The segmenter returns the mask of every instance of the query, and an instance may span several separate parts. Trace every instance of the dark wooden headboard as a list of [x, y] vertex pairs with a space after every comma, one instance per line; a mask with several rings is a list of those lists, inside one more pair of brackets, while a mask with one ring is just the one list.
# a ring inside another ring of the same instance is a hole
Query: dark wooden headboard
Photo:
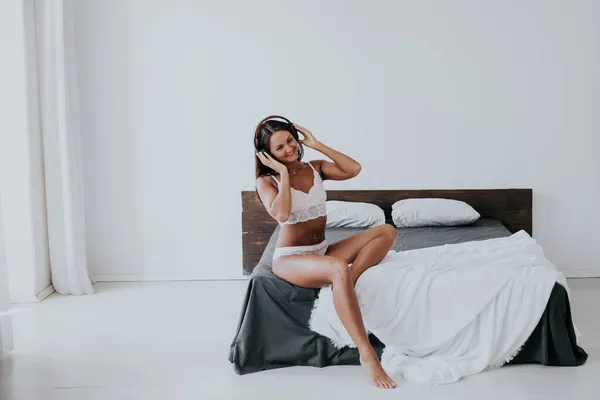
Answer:
[[[512, 233], [523, 230], [532, 235], [532, 189], [471, 189], [467, 190], [327, 190], [327, 200], [335, 200], [373, 203], [382, 208], [386, 215], [386, 220], [391, 221], [391, 207], [396, 201], [409, 198], [418, 198], [433, 197], [460, 200], [469, 204], [485, 218], [493, 218], [502, 222]], [[243, 268], [244, 274], [250, 274], [258, 262], [277, 224], [275, 220], [268, 214], [255, 191], [242, 191], [242, 228]]]

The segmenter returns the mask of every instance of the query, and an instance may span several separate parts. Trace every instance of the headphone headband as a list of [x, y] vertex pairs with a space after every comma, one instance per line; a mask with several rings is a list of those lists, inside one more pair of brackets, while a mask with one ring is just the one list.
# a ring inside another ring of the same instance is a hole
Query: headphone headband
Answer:
[[260, 121], [256, 128], [254, 141], [255, 143], [255, 147], [258, 147], [258, 143], [257, 143], [259, 131], [263, 124], [268, 121], [274, 119], [280, 119], [284, 120], [288, 125], [289, 123], [291, 130], [292, 128], [295, 132], [295, 128], [292, 122], [286, 118], [281, 116], [276, 115], [272, 115], [267, 117]]

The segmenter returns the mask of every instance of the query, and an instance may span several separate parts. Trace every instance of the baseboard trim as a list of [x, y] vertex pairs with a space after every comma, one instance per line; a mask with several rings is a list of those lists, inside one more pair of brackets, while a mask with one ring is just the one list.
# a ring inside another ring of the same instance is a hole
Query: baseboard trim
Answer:
[[186, 275], [170, 274], [97, 274], [90, 277], [95, 282], [152, 282], [175, 281], [246, 281], [250, 278], [244, 276], [224, 278], [214, 277], [202, 277]]
[[561, 271], [565, 276], [567, 279], [576, 278], [600, 278], [600, 270], [577, 270], [567, 271], [561, 270]]
[[44, 300], [49, 297], [49, 296], [55, 292], [55, 289], [53, 285], [51, 283], [49, 286], [36, 295], [37, 300], [40, 302]]
[[7, 353], [11, 352], [14, 348], [13, 329], [11, 316], [0, 317], [0, 354]]
[[39, 303], [39, 301], [36, 296], [32, 294], [28, 295], [11, 295], [10, 302], [10, 304], [24, 304]]

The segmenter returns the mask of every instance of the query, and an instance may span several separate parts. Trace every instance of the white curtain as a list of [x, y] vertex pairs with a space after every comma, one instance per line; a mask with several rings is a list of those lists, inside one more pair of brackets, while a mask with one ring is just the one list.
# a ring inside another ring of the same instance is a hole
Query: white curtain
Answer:
[[0, 354], [12, 350], [13, 345], [12, 322], [11, 316], [8, 314], [8, 310], [10, 303], [10, 299], [8, 281], [8, 276], [4, 240], [4, 229], [2, 215], [2, 205], [1, 192], [0, 195]]
[[38, 62], [38, 76], [41, 122], [44, 152], [47, 212], [50, 259], [52, 280], [55, 290], [60, 293], [77, 295], [94, 293], [88, 273], [86, 255], [83, 172], [79, 115], [78, 92], [72, 7], [71, 0], [35, 0], [36, 37], [36, 50]]

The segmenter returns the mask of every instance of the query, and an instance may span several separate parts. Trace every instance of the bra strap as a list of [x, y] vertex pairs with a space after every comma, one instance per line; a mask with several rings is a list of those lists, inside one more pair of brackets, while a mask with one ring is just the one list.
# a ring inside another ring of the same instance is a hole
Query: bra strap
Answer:
[[317, 171], [316, 170], [310, 161], [308, 162], [307, 162], [313, 170], [315, 175], [316, 174], [322, 181], [322, 178], [319, 172]]

